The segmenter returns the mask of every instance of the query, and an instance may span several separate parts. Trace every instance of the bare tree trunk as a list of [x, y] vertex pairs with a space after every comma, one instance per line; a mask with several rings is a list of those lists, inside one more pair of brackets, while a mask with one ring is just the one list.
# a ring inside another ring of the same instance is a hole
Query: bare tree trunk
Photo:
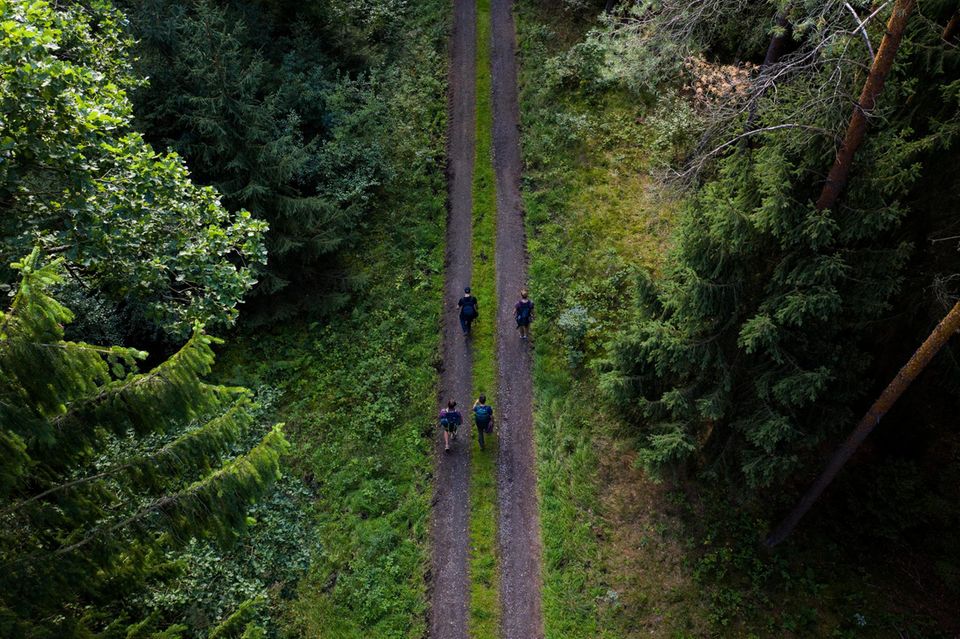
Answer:
[[[764, 74], [768, 71], [770, 66], [776, 63], [783, 54], [791, 37], [791, 25], [783, 13], [778, 13], [773, 21], [778, 28], [771, 39], [763, 62], [759, 72], [758, 82], [762, 82]], [[759, 101], [762, 96], [762, 88], [760, 93], [756, 96], [750, 105], [744, 131], [751, 131], [755, 122]]]
[[847, 184], [854, 155], [863, 141], [867, 127], [867, 117], [874, 108], [878, 97], [882, 90], [887, 75], [892, 65], [909, 16], [915, 6], [915, 0], [896, 0], [887, 28], [857, 103], [854, 108], [844, 139], [836, 155], [834, 164], [829, 173], [820, 196], [816, 204], [817, 210], [832, 209]]
[[607, 0], [605, 7], [604, 12], [608, 14], [612, 12], [618, 3], [618, 0]]
[[789, 536], [795, 527], [882, 418], [955, 332], [960, 331], [960, 302], [957, 302], [885, 389], [859, 422], [857, 426], [835, 453], [822, 473], [810, 487], [797, 505], [767, 538], [764, 543], [768, 547], [773, 547]]
[[944, 29], [941, 37], [943, 41], [950, 43], [957, 35], [959, 29], [960, 31], [960, 9], [954, 13]]

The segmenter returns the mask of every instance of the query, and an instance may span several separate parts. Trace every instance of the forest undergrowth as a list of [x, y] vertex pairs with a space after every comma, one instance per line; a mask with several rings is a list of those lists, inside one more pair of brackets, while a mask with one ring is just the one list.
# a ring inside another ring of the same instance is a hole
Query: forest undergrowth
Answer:
[[309, 493], [303, 543], [314, 550], [300, 580], [284, 590], [270, 588], [271, 606], [279, 636], [366, 638], [422, 637], [426, 631], [429, 516], [431, 495], [432, 443], [438, 369], [446, 190], [444, 181], [446, 44], [443, 36], [449, 11], [443, 2], [420, 7], [422, 23], [436, 36], [413, 42], [404, 59], [418, 64], [397, 64], [400, 73], [385, 99], [397, 139], [390, 153], [396, 176], [378, 195], [376, 219], [367, 223], [362, 239], [341, 258], [357, 289], [344, 309], [316, 322], [291, 321], [244, 333], [226, 351], [218, 369], [223, 377], [268, 389], [275, 395], [274, 416], [285, 423], [293, 449], [287, 461], [292, 482]]
[[525, 173], [524, 194], [530, 243], [532, 291], [538, 305], [535, 376], [538, 467], [544, 546], [544, 608], [547, 638], [744, 636], [761, 637], [945, 637], [940, 619], [928, 614], [921, 587], [906, 581], [895, 556], [883, 558], [837, 538], [837, 525], [814, 526], [799, 543], [767, 555], [758, 544], [770, 523], [771, 513], [756, 503], [733, 508], [725, 488], [709, 480], [673, 474], [656, 483], [639, 467], [636, 436], [626, 416], [600, 391], [596, 363], [621, 325], [630, 320], [639, 305], [641, 271], [659, 278], [684, 195], [650, 177], [689, 148], [693, 109], [672, 95], [647, 95], [642, 101], [599, 79], [602, 56], [591, 56], [589, 46], [573, 52], [587, 28], [576, 19], [576, 6], [527, 1], [518, 4]]
[[[420, 191], [424, 199], [368, 235], [369, 247], [354, 265], [369, 276], [366, 293], [349, 312], [338, 316], [331, 323], [285, 324], [265, 334], [243, 337], [224, 355], [220, 370], [227, 378], [277, 390], [276, 417], [285, 421], [293, 447], [288, 472], [311, 493], [305, 543], [317, 549], [291, 601], [277, 601], [282, 627], [294, 636], [383, 637], [420, 637], [425, 632], [428, 523], [431, 491], [430, 478], [442, 268], [443, 196]], [[428, 177], [422, 185], [443, 188]]]

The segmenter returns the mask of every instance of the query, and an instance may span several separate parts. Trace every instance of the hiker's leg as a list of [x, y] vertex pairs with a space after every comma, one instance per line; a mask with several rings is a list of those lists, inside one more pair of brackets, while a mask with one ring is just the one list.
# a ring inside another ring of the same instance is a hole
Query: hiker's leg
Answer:
[[444, 431], [444, 440], [445, 448], [449, 450], [449, 431], [445, 430]]
[[478, 435], [479, 443], [480, 448], [483, 449], [485, 445], [484, 438], [484, 428], [479, 424], [477, 424]]
[[466, 319], [460, 316], [459, 320], [463, 333], [467, 333], [468, 331], [468, 323]]

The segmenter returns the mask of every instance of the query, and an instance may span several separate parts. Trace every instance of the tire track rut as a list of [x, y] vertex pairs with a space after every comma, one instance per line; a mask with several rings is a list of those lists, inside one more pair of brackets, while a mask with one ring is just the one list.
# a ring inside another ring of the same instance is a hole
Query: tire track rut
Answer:
[[520, 194], [521, 159], [519, 133], [519, 110], [517, 80], [516, 40], [511, 0], [491, 0], [494, 161], [497, 179], [497, 227], [496, 254], [498, 305], [498, 397], [501, 418], [498, 479], [501, 636], [505, 639], [538, 639], [543, 637], [541, 598], [541, 549], [533, 429], [533, 402], [530, 345], [519, 340], [514, 319], [514, 303], [527, 281], [527, 257], [522, 202]]
[[[449, 75], [447, 170], [448, 180], [448, 213], [443, 324], [442, 370], [440, 377], [440, 404], [454, 398], [462, 410], [466, 408], [472, 392], [472, 360], [469, 344], [460, 333], [457, 308], [451, 301], [459, 298], [464, 286], [469, 284], [472, 270], [472, 184], [474, 161], [476, 106], [476, 10], [473, 0], [454, 0]], [[435, 441], [435, 472], [433, 505], [430, 634], [431, 639], [467, 639], [469, 595], [468, 544], [470, 445], [469, 422], [465, 421], [460, 437], [449, 454], [443, 451], [442, 433]]]

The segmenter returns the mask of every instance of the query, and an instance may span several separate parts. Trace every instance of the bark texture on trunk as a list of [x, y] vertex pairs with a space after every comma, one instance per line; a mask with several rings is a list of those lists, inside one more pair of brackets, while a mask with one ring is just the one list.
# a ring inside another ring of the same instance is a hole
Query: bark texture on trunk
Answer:
[[950, 43], [956, 38], [960, 29], [960, 9], [953, 14], [953, 15], [945, 27], [941, 37], [945, 42]]
[[[784, 15], [777, 13], [774, 21], [779, 30], [771, 38], [766, 54], [758, 75], [758, 83], [762, 81], [770, 66], [778, 62], [785, 51], [791, 38], [791, 25]], [[747, 119], [744, 128], [744, 132], [751, 131], [756, 119], [759, 100], [762, 96], [762, 90], [750, 105]], [[748, 137], [743, 141], [747, 143]]]
[[773, 547], [789, 536], [799, 521], [807, 512], [870, 433], [903, 393], [949, 340], [952, 335], [960, 330], [960, 301], [954, 306], [902, 368], [862, 418], [855, 429], [833, 455], [826, 468], [806, 492], [798, 504], [770, 535], [765, 541], [766, 547]]
[[915, 5], [915, 0], [898, 0], [895, 4], [883, 38], [858, 101], [855, 106], [845, 135], [816, 205], [817, 210], [832, 209], [847, 183], [854, 156], [864, 139], [868, 123], [868, 116], [874, 108], [899, 47], [908, 18]]

